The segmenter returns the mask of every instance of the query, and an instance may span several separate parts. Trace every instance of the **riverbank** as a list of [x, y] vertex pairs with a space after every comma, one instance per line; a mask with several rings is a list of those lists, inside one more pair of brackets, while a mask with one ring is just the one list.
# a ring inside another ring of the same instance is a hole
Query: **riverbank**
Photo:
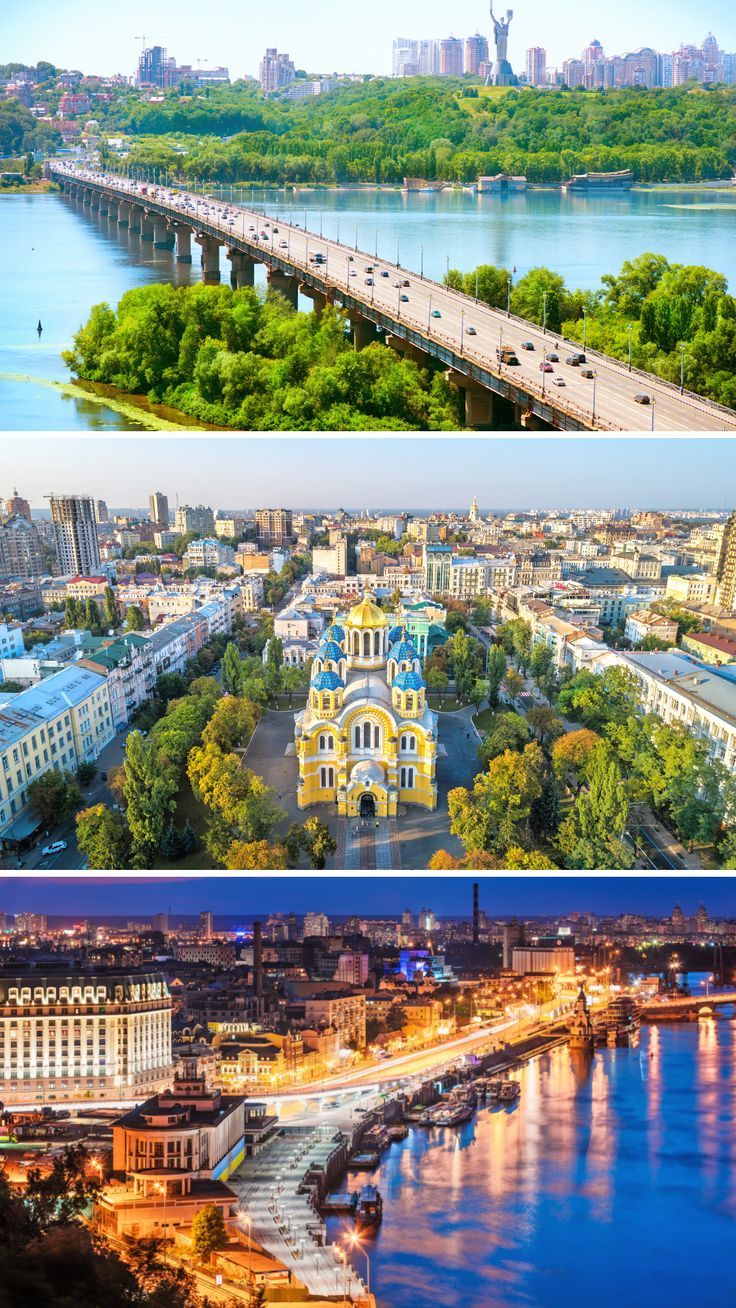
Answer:
[[0, 383], [26, 384], [45, 388], [71, 400], [83, 400], [89, 404], [118, 414], [122, 417], [131, 420], [136, 427], [153, 431], [180, 431], [194, 429], [221, 431], [225, 429], [204, 424], [177, 410], [153, 403], [144, 396], [128, 394], [114, 387], [98, 383], [88, 382], [75, 378], [68, 382], [58, 381], [22, 374], [0, 373]]
[[53, 192], [59, 192], [60, 188], [58, 184], [50, 179], [41, 178], [34, 181], [12, 182], [0, 182], [0, 197], [6, 194], [37, 194]]

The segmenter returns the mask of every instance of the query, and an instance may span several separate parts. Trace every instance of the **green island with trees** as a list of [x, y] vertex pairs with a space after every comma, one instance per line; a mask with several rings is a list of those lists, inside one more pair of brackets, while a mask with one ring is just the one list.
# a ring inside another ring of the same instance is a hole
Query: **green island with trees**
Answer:
[[280, 295], [269, 292], [265, 299], [250, 287], [234, 291], [227, 286], [154, 284], [127, 291], [114, 311], [106, 304], [94, 306], [87, 324], [76, 333], [73, 347], [62, 356], [75, 375], [87, 381], [107, 383], [127, 393], [140, 394], [217, 426], [249, 430], [452, 430], [461, 426], [461, 400], [440, 371], [422, 369], [381, 343], [356, 352], [347, 337], [345, 317], [329, 306], [321, 316], [295, 311]]

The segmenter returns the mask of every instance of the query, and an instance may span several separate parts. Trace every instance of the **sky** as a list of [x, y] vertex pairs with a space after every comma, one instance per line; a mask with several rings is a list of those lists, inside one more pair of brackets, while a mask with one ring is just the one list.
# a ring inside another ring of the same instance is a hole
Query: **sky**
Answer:
[[[344, 0], [313, 0], [308, 4], [285, 0], [275, 7], [251, 1], [209, 11], [197, 0], [127, 0], [121, 4], [100, 4], [98, 0], [39, 0], [2, 0], [0, 7], [0, 59], [34, 63], [43, 58], [61, 66], [104, 74], [133, 74], [142, 43], [164, 45], [180, 64], [228, 65], [232, 78], [257, 74], [260, 56], [268, 45], [289, 52], [298, 66], [310, 72], [390, 72], [393, 37], [437, 38], [469, 35], [477, 30], [491, 34], [488, 0], [458, 0], [450, 7], [435, 0], [405, 0], [399, 8], [390, 0], [375, 0], [360, 11]], [[523, 69], [525, 48], [536, 44], [546, 47], [550, 66], [579, 53], [595, 37], [613, 55], [643, 46], [670, 51], [683, 43], [700, 43], [710, 27], [724, 50], [736, 50], [736, 10], [731, 0], [707, 0], [701, 10], [682, 0], [626, 0], [593, 9], [577, 0], [521, 0], [511, 25], [509, 57], [517, 71]], [[504, 0], [499, 0], [497, 13], [505, 12]]]
[[[336, 915], [396, 916], [408, 907], [415, 913], [425, 906], [440, 915], [471, 916], [473, 878], [459, 877], [402, 876], [361, 878], [308, 876], [184, 878], [179, 874], [169, 877], [46, 878], [0, 877], [0, 911], [11, 913], [27, 911], [86, 916], [113, 914], [136, 918], [171, 909], [173, 916], [209, 909], [217, 914], [231, 914], [243, 923], [270, 912], [322, 911]], [[551, 877], [514, 877], [480, 877], [479, 907], [491, 917], [518, 914], [531, 916], [591, 911], [603, 915], [629, 911], [653, 915], [669, 914], [678, 901], [686, 915], [694, 914], [701, 901], [715, 916], [736, 916], [736, 887], [732, 878]]]
[[548, 437], [347, 437], [263, 438], [200, 436], [48, 436], [0, 437], [0, 498], [7, 498], [15, 487], [34, 509], [48, 508], [44, 497], [51, 492], [87, 494], [106, 500], [109, 509], [145, 507], [152, 490], [166, 493], [170, 504], [204, 503], [216, 508], [250, 508], [265, 505], [312, 509], [466, 509], [475, 494], [482, 509], [595, 507], [669, 509], [731, 508], [736, 475], [736, 441], [724, 437], [664, 438]]

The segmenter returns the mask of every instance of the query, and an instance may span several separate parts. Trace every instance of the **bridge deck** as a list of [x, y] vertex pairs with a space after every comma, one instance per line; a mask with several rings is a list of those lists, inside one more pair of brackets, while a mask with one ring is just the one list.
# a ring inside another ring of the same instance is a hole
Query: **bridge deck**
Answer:
[[[96, 174], [65, 163], [51, 163], [48, 172], [62, 182], [75, 183], [144, 207], [151, 213], [216, 240], [258, 262], [343, 305], [348, 313], [368, 320], [484, 388], [523, 405], [558, 429], [594, 429], [630, 431], [736, 431], [736, 413], [643, 372], [631, 371], [620, 362], [588, 349], [587, 364], [595, 373], [595, 381], [584, 378], [579, 368], [564, 365], [565, 357], [582, 347], [527, 321], [506, 314], [369, 253], [308, 232], [301, 227], [234, 204], [225, 204], [188, 192], [149, 187], [122, 177]], [[499, 365], [496, 351], [503, 346], [514, 347], [519, 366]], [[553, 351], [561, 356], [551, 375], [539, 372], [543, 355]], [[634, 397], [643, 392], [652, 399], [649, 405], [638, 404]], [[524, 341], [532, 342], [534, 350], [522, 350]], [[314, 263], [315, 253], [324, 256], [324, 263]]]

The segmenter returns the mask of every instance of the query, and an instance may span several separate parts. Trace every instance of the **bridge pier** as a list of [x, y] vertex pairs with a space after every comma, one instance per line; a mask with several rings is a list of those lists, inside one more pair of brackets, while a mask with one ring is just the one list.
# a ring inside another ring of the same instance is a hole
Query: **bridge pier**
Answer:
[[188, 227], [176, 224], [173, 229], [176, 245], [176, 262], [189, 264], [192, 262], [191, 245], [192, 229]]
[[126, 201], [119, 201], [117, 222], [119, 227], [129, 228], [131, 207]]
[[453, 369], [449, 369], [446, 373], [447, 381], [458, 389], [464, 391], [465, 413], [465, 426], [470, 429], [486, 429], [492, 426], [494, 397], [492, 392], [471, 379]]
[[129, 204], [129, 233], [135, 233], [140, 234], [141, 230], [141, 224], [143, 213], [139, 205], [133, 204]]
[[254, 287], [255, 261], [250, 258], [243, 252], [231, 248], [227, 253], [227, 257], [231, 264], [230, 282], [233, 289], [240, 289], [244, 287]]
[[195, 238], [197, 243], [201, 246], [202, 279], [207, 284], [219, 284], [221, 278], [219, 256], [222, 243], [214, 237], [202, 233]]
[[154, 247], [162, 249], [172, 249], [175, 243], [174, 236], [166, 220], [162, 217], [157, 215], [153, 217], [154, 243]]
[[269, 268], [267, 275], [268, 284], [270, 290], [283, 296], [296, 311], [298, 305], [299, 283], [297, 278]]
[[361, 350], [378, 340], [378, 334], [375, 324], [361, 316], [357, 315], [351, 315], [350, 320], [352, 330], [354, 349], [357, 351]]
[[119, 207], [119, 201], [115, 198], [110, 197], [108, 201], [108, 206], [107, 211], [108, 217], [111, 222], [117, 222]]
[[306, 284], [301, 284], [299, 289], [304, 296], [312, 301], [312, 310], [317, 319], [321, 318], [323, 312], [327, 305], [328, 301], [326, 294], [311, 286]]
[[141, 214], [140, 227], [141, 241], [153, 242], [154, 238], [154, 226], [152, 221], [147, 212], [143, 211]]
[[90, 202], [90, 208], [92, 213], [99, 213], [100, 207], [100, 196], [98, 192], [95, 191], [91, 193]]
[[92, 200], [92, 191], [88, 189], [84, 189], [82, 193], [82, 202], [84, 207], [90, 207]]

